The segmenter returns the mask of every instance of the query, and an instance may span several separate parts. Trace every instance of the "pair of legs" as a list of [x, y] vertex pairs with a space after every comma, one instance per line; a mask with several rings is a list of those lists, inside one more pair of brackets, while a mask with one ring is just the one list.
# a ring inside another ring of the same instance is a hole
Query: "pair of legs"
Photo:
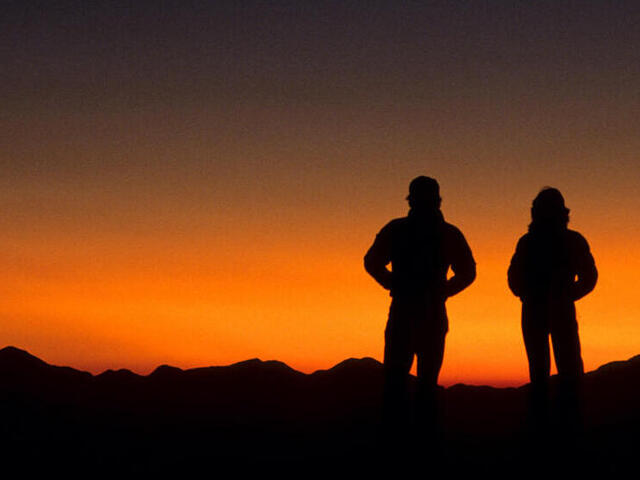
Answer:
[[530, 411], [534, 424], [541, 425], [548, 421], [550, 360], [549, 336], [553, 347], [553, 352], [558, 372], [557, 408], [556, 412], [558, 421], [568, 427], [579, 427], [580, 417], [580, 392], [581, 380], [584, 372], [574, 303], [570, 301], [552, 303], [551, 302], [523, 302], [522, 319], [522, 330], [528, 359], [531, 384]]
[[392, 300], [385, 335], [384, 363], [385, 375], [383, 415], [387, 424], [405, 421], [408, 411], [408, 387], [407, 382], [414, 356], [417, 357], [416, 419], [421, 427], [428, 429], [434, 429], [437, 417], [437, 380], [442, 365], [447, 327], [444, 305], [434, 304], [427, 299], [418, 299]]

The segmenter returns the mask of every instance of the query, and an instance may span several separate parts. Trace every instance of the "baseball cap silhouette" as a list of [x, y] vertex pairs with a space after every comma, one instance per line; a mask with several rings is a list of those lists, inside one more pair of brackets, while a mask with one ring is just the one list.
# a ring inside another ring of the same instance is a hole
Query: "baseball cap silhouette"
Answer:
[[418, 176], [411, 181], [409, 185], [409, 194], [407, 198], [411, 203], [420, 204], [430, 204], [439, 205], [440, 199], [438, 182], [433, 178], [425, 176]]

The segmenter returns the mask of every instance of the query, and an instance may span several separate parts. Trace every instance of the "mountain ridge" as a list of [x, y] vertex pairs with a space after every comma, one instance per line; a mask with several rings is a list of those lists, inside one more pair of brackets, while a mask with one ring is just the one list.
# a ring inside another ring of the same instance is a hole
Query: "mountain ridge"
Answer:
[[[92, 373], [69, 366], [53, 365], [25, 350], [14, 346], [7, 346], [0, 349], [0, 373], [7, 371], [7, 367], [11, 365], [32, 368], [51, 368], [59, 371], [76, 372], [86, 377], [99, 378], [110, 378], [126, 376], [133, 378], [150, 378], [183, 374], [202, 374], [221, 370], [238, 371], [257, 369], [285, 372], [298, 376], [311, 377], [358, 369], [362, 370], [383, 368], [383, 364], [372, 357], [348, 358], [337, 363], [333, 366], [325, 369], [319, 369], [307, 374], [295, 369], [284, 362], [277, 360], [262, 360], [258, 358], [253, 358], [224, 365], [219, 365], [195, 367], [185, 369], [166, 364], [159, 365], [146, 375], [137, 373], [125, 368], [107, 369], [97, 374]], [[625, 360], [610, 361], [584, 374], [588, 377], [632, 367], [640, 369], [640, 354]], [[522, 385], [501, 387], [487, 384], [474, 384], [460, 382], [445, 388], [454, 390], [464, 387], [487, 388], [503, 390], [517, 389], [526, 387], [526, 383]]]
[[[369, 460], [371, 456], [384, 457], [380, 439], [381, 400], [384, 381], [384, 366], [373, 358], [349, 358], [328, 369], [305, 374], [281, 362], [251, 359], [229, 365], [183, 369], [162, 364], [147, 375], [139, 375], [126, 369], [109, 369], [95, 375], [68, 367], [53, 366], [14, 346], [0, 349], [0, 444], [20, 466], [37, 462], [66, 462], [72, 450], [80, 469], [111, 465], [119, 473], [118, 466], [162, 473], [173, 466], [179, 474], [184, 468], [208, 468], [212, 460], [237, 464], [261, 462], [310, 462], [316, 464], [352, 458], [356, 467]], [[443, 454], [449, 464], [468, 465], [472, 472], [481, 464], [489, 470], [502, 463], [507, 471], [522, 457], [528, 386], [506, 388], [458, 384], [438, 390], [444, 406], [440, 416], [446, 435]], [[584, 418], [590, 459], [604, 458], [606, 469], [619, 464], [621, 457], [632, 466], [635, 458], [636, 432], [640, 430], [640, 355], [625, 361], [610, 362], [585, 375]], [[415, 391], [415, 376], [409, 381], [409, 391]], [[408, 403], [407, 414], [414, 408]]]

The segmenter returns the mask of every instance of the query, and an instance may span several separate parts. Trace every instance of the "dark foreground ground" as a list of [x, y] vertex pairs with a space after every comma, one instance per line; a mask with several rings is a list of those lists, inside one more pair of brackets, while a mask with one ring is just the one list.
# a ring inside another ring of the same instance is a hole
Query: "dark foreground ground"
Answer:
[[149, 475], [159, 476], [241, 478], [269, 473], [297, 478], [370, 476], [396, 478], [426, 478], [433, 475], [477, 475], [500, 478], [574, 477], [578, 475], [636, 475], [640, 428], [640, 357], [610, 364], [586, 375], [583, 435], [568, 436], [551, 428], [534, 437], [526, 423], [526, 387], [505, 389], [459, 385], [441, 390], [441, 432], [431, 441], [411, 428], [385, 437], [379, 424], [382, 366], [373, 359], [348, 360], [328, 370], [305, 375], [277, 362], [247, 361], [229, 366], [184, 370], [163, 366], [144, 377], [125, 370], [111, 371], [95, 376], [66, 367], [53, 367], [21, 350], [10, 347], [0, 350], [0, 411], [3, 472], [46, 475], [56, 473], [85, 477]]

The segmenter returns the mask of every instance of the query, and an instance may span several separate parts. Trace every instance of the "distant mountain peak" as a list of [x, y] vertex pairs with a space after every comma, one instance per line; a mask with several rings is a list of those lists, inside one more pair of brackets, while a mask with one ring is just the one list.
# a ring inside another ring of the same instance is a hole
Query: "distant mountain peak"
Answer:
[[15, 365], [17, 363], [24, 365], [41, 366], [49, 365], [47, 363], [38, 358], [26, 351], [13, 346], [8, 346], [0, 349], [0, 362], [5, 363], [11, 363]]
[[230, 365], [232, 367], [253, 366], [257, 365], [261, 365], [263, 362], [261, 359], [257, 358], [253, 358], [245, 360], [237, 362], [236, 362]]
[[108, 369], [96, 376], [96, 378], [135, 378], [140, 376], [130, 370], [122, 368], [124, 369], [118, 369], [116, 370], [112, 369]]
[[635, 368], [640, 368], [640, 355], [635, 355], [637, 356], [632, 357], [627, 360], [610, 362], [599, 367], [594, 371], [590, 374], [597, 373], [610, 372], [615, 371], [621, 369], [626, 369], [630, 367]]
[[174, 376], [183, 372], [183, 370], [177, 367], [172, 366], [164, 364], [166, 365], [160, 365], [148, 376], [153, 377], [159, 377]]
[[329, 370], [336, 370], [354, 368], [378, 368], [382, 366], [382, 363], [375, 359], [370, 357], [365, 357], [361, 358], [349, 358], [337, 364]]
[[285, 363], [280, 361], [274, 360], [268, 360], [264, 361], [258, 358], [253, 358], [248, 360], [237, 362], [229, 366], [230, 368], [237, 369], [245, 369], [254, 370], [256, 369], [274, 371], [283, 371], [296, 373], [300, 373]]
[[18, 348], [14, 346], [7, 346], [1, 349], [0, 350], [0, 355], [11, 355], [22, 356], [26, 357], [37, 358], [25, 350]]

